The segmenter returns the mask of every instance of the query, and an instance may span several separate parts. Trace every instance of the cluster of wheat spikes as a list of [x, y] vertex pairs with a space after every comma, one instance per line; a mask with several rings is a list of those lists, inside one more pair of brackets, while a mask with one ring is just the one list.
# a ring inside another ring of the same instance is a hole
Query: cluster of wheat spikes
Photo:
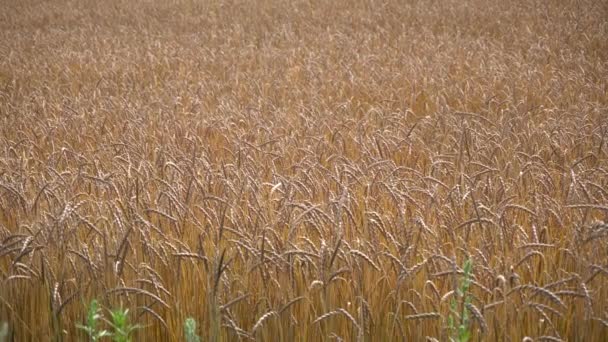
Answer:
[[137, 341], [182, 340], [185, 326], [204, 341], [249, 340], [280, 341], [446, 341], [458, 324], [475, 341], [605, 341], [608, 336], [608, 7], [607, 1], [521, 1], [271, 0], [252, 1], [138, 0], [78, 1], [0, 0], [0, 322], [6, 321], [14, 341], [84, 339], [88, 304], [96, 298], [105, 316], [109, 308], [128, 308]]

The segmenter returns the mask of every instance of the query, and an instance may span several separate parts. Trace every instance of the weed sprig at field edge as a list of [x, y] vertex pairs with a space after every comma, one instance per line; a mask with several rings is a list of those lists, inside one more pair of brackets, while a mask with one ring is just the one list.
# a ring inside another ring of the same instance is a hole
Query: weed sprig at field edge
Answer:
[[604, 341], [608, 339], [608, 44], [608, 4], [604, 1], [370, 1], [239, 1], [152, 0], [56, 1], [0, 1], [0, 322], [8, 322], [8, 337], [18, 341], [107, 339], [109, 335], [142, 341], [317, 340], [376, 341], [403, 340]]

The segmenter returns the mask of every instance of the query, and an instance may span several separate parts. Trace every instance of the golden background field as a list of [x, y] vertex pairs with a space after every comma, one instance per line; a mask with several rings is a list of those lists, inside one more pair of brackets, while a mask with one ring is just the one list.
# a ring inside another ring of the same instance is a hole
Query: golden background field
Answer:
[[185, 317], [195, 317], [204, 341], [245, 340], [448, 341], [450, 305], [467, 259], [473, 262], [471, 329], [474, 341], [605, 341], [608, 337], [608, 3], [604, 1], [390, 1], [192, 1], [64, 1], [2, 0], [0, 8], [0, 321], [7, 321], [16, 341], [85, 340], [75, 325], [83, 322], [89, 301], [96, 297], [105, 308], [129, 307], [132, 320], [145, 326], [136, 333], [136, 341], [182, 340]]

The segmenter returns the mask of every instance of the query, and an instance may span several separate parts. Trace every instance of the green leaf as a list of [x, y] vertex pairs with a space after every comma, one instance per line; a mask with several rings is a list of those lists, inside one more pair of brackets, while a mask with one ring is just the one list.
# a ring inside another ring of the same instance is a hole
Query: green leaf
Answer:
[[190, 317], [185, 320], [184, 325], [184, 330], [185, 338], [187, 342], [200, 342], [200, 338], [196, 333], [196, 321], [192, 318]]
[[93, 299], [90, 304], [87, 312], [86, 325], [76, 324], [76, 327], [86, 332], [89, 337], [90, 341], [97, 341], [103, 337], [110, 335], [106, 330], [97, 331], [97, 324], [98, 320], [102, 318], [101, 309], [97, 301], [98, 300]]

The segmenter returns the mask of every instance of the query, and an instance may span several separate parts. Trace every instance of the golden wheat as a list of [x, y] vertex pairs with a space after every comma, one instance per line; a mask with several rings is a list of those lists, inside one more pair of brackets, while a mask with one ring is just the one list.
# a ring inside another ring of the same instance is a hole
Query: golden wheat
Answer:
[[130, 308], [131, 320], [145, 327], [136, 331], [135, 340], [182, 340], [184, 319], [194, 317], [203, 340], [360, 341], [385, 340], [448, 341], [451, 333], [447, 323], [465, 273], [464, 261], [472, 260], [468, 303], [461, 305], [470, 313], [472, 340], [607, 341], [608, 261], [606, 218], [608, 211], [608, 7], [605, 1], [580, 0], [514, 1], [281, 0], [245, 1], [153, 0], [59, 1], [1, 1], [0, 18], [0, 322], [8, 321], [11, 339], [19, 341], [82, 340], [87, 304], [96, 298], [104, 309]]

